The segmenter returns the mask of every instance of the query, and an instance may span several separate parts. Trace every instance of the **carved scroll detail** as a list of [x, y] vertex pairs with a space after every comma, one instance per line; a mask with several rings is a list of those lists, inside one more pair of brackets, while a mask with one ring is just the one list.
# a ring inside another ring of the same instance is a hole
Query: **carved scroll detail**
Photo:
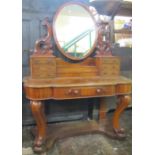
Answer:
[[97, 22], [98, 30], [98, 39], [97, 46], [97, 50], [96, 52], [97, 56], [104, 56], [104, 55], [108, 56], [106, 55], [111, 56], [112, 54], [111, 49], [110, 40], [109, 36], [106, 36], [105, 41], [103, 41], [104, 34], [107, 30], [108, 28], [109, 30], [109, 24], [104, 22], [104, 21], [99, 20], [98, 24]]
[[35, 46], [34, 53], [36, 55], [53, 55], [52, 47], [53, 47], [52, 43], [51, 42], [52, 34], [53, 36], [51, 24], [50, 25], [48, 17], [46, 17], [43, 22], [43, 26], [46, 26], [47, 30], [47, 35], [44, 37], [39, 39], [35, 42]]

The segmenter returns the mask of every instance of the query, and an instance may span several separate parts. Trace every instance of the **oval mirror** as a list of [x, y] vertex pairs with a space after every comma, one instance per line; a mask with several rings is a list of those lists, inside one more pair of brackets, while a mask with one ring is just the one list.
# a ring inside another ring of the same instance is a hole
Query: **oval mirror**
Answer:
[[58, 47], [62, 54], [69, 58], [73, 60], [80, 60], [85, 58], [90, 55], [93, 51], [96, 45], [97, 39], [97, 31], [95, 21], [88, 8], [88, 7], [82, 4], [76, 3], [67, 3], [60, 8], [56, 14], [54, 18], [53, 26], [54, 32], [53, 30], [54, 38]]

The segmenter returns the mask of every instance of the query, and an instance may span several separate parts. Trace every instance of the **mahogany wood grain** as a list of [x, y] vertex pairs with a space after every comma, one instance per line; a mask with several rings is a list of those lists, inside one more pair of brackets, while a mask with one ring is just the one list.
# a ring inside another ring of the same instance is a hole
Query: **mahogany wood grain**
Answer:
[[76, 63], [72, 63], [65, 61], [60, 58], [56, 58], [57, 65], [58, 69], [60, 67], [68, 67], [69, 66], [75, 68], [81, 66], [96, 66], [96, 62], [94, 58], [88, 58], [80, 62]]
[[54, 56], [36, 56], [32, 55], [30, 59], [30, 63], [31, 69], [30, 68], [31, 73], [31, 77], [34, 79], [52, 78], [56, 77], [56, 59], [55, 61]]
[[119, 76], [120, 74], [120, 61], [118, 57], [108, 56], [110, 57], [105, 57], [101, 56], [103, 57], [96, 57], [96, 59], [97, 67], [99, 68], [99, 72], [100, 76]]
[[[39, 88], [52, 87], [71, 87], [82, 86], [80, 87], [97, 86], [103, 86], [112, 85], [117, 86], [122, 85], [121, 88], [122, 90], [124, 84], [125, 85], [131, 85], [131, 80], [127, 78], [120, 76], [106, 76], [102, 77], [96, 76], [94, 77], [87, 77], [83, 78], [79, 77], [67, 77], [59, 78], [41, 79], [32, 79], [32, 77], [25, 77], [24, 80], [24, 86], [27, 87]], [[132, 87], [127, 87], [130, 88]]]
[[122, 137], [126, 136], [124, 134], [124, 129], [120, 127], [119, 121], [120, 117], [120, 116], [125, 109], [129, 104], [131, 100], [131, 99], [130, 95], [120, 95], [122, 96], [118, 96], [118, 97], [120, 100], [116, 109], [113, 116], [113, 122], [112, 120], [113, 126], [113, 130], [114, 128], [115, 133], [121, 137]]
[[106, 114], [107, 110], [105, 100], [104, 98], [100, 98], [100, 102], [99, 113], [99, 121], [100, 121], [106, 118]]
[[70, 87], [41, 87], [43, 88], [27, 87], [25, 85], [25, 89], [26, 97], [32, 100], [42, 100], [53, 99], [57, 100], [72, 99], [84, 98], [99, 97], [113, 96], [117, 95], [130, 94], [131, 92], [131, 84], [122, 84], [118, 85], [107, 85], [91, 86], [75, 86], [71, 85]]
[[61, 88], [54, 88], [53, 93], [53, 97], [56, 99], [67, 99], [84, 98], [92, 97], [103, 96], [110, 96], [114, 95], [115, 91], [114, 86], [101, 86], [99, 87], [77, 87]]
[[120, 72], [120, 62], [118, 57], [112, 57], [114, 56], [107, 57], [103, 57], [89, 58], [83, 61], [84, 62], [75, 63], [71, 63], [73, 64], [64, 61], [59, 58], [55, 58], [54, 56], [37, 56], [33, 55], [30, 60], [31, 64], [30, 62], [31, 70], [30, 68], [32, 78], [36, 79], [38, 78], [42, 79], [58, 77], [83, 77], [102, 76], [100, 77], [109, 76], [119, 76]]
[[[119, 124], [119, 119], [121, 114], [125, 109], [128, 105], [130, 101], [130, 95], [132, 90], [131, 85], [131, 80], [127, 78], [120, 76], [120, 61], [118, 57], [109, 56], [105, 57], [102, 56], [98, 57], [85, 59], [84, 61], [77, 63], [69, 63], [62, 60], [53, 56], [41, 55], [32, 55], [31, 58], [31, 75], [24, 78], [24, 85], [26, 97], [31, 100], [31, 109], [37, 125], [37, 133], [34, 144], [34, 151], [41, 152], [47, 147], [46, 143], [48, 139], [46, 131], [46, 121], [43, 110], [43, 105], [42, 101], [50, 99], [59, 100], [75, 99], [88, 98], [93, 98], [100, 97], [99, 120], [99, 124], [93, 123], [91, 129], [88, 124], [84, 126], [83, 130], [79, 131], [76, 129], [69, 126], [65, 129], [68, 132], [62, 132], [65, 130], [63, 129], [56, 135], [51, 136], [52, 145], [58, 139], [64, 137], [86, 133], [93, 133], [106, 134], [109, 136], [120, 138], [124, 137], [124, 133]], [[103, 98], [107, 96], [120, 96], [120, 102], [114, 114], [111, 128], [106, 128], [106, 123], [105, 125], [104, 120], [108, 119], [106, 117], [106, 105]], [[56, 131], [52, 131], [53, 134], [56, 133]], [[114, 128], [114, 131], [110, 130]], [[61, 133], [61, 136], [58, 135]]]
[[43, 88], [34, 88], [32, 87], [28, 88], [30, 87], [25, 87], [26, 97], [30, 99], [31, 100], [43, 100], [52, 98], [53, 94], [53, 89], [49, 87]]
[[47, 131], [46, 127], [47, 128], [45, 116], [44, 111], [44, 107], [42, 102], [40, 101], [31, 101], [30, 103], [31, 109], [33, 116], [35, 119], [37, 126], [37, 134], [35, 138], [34, 145], [34, 149], [36, 152], [40, 152], [42, 150], [42, 146], [44, 145], [46, 138], [46, 129]]
[[43, 22], [42, 24], [47, 28], [47, 35], [37, 40], [36, 39], [34, 53], [33, 55], [38, 56], [53, 56], [53, 49], [52, 51], [53, 46], [51, 42], [51, 40], [53, 37], [53, 31], [49, 21], [48, 17], [46, 17]]
[[131, 83], [129, 84], [120, 84], [116, 86], [116, 90], [117, 94], [123, 94], [128, 93], [132, 91], [132, 87]]
[[[38, 151], [39, 150], [35, 150], [35, 152], [41, 153], [46, 151], [52, 148], [57, 141], [66, 138], [70, 137], [83, 135], [90, 134], [96, 134], [105, 135], [112, 138], [117, 139], [124, 139], [124, 137], [120, 137], [116, 134], [113, 132], [111, 124], [109, 119], [101, 119], [103, 120], [98, 122], [94, 120], [84, 121], [78, 121], [61, 123], [57, 123], [49, 125], [47, 131], [47, 136], [46, 143], [45, 147], [43, 147]], [[36, 135], [36, 130], [33, 130], [33, 133], [35, 137]]]
[[[30, 76], [24, 78], [24, 88], [26, 96], [30, 101], [30, 105], [32, 113], [35, 119], [37, 126], [35, 139], [34, 146], [34, 151], [39, 153], [44, 151], [48, 148], [53, 145], [56, 140], [70, 136], [82, 134], [93, 133], [106, 134], [110, 136], [120, 138], [124, 136], [124, 133], [120, 126], [119, 121], [120, 115], [125, 109], [128, 105], [130, 101], [130, 96], [132, 89], [131, 80], [120, 75], [120, 61], [119, 57], [111, 56], [110, 45], [108, 41], [104, 46], [103, 41], [102, 33], [105, 25], [99, 25], [99, 34], [98, 38], [97, 55], [93, 57], [86, 58], [90, 54], [92, 53], [96, 45], [97, 39], [95, 42], [89, 54], [84, 57], [87, 59], [83, 59], [83, 61], [73, 63], [67, 62], [53, 55], [51, 40], [54, 34], [56, 40], [55, 32], [48, 21], [48, 19], [46, 19], [44, 24], [47, 28], [47, 36], [36, 41], [35, 46], [34, 54], [30, 58]], [[79, 123], [75, 123], [68, 125], [58, 125], [56, 124], [52, 125], [52, 129], [47, 128], [46, 119], [45, 120], [43, 101], [48, 99], [61, 100], [73, 99], [90, 98], [95, 98], [100, 97], [99, 118], [99, 122], [94, 121]], [[119, 96], [120, 102], [118, 105], [114, 114], [112, 123], [107, 122], [112, 125], [112, 127], [106, 129], [106, 105], [103, 98], [108, 96]], [[46, 143], [51, 140], [51, 145]], [[59, 12], [57, 12], [55, 18], [56, 18]], [[43, 43], [44, 47], [40, 47]]]
[[[97, 46], [97, 52], [96, 50], [97, 56], [111, 56], [112, 54], [110, 39], [110, 24], [107, 22], [102, 21], [99, 17], [97, 24], [98, 26], [98, 37], [97, 41], [98, 39]], [[109, 33], [107, 35], [107, 31], [108, 29]], [[106, 36], [105, 34], [106, 32]]]

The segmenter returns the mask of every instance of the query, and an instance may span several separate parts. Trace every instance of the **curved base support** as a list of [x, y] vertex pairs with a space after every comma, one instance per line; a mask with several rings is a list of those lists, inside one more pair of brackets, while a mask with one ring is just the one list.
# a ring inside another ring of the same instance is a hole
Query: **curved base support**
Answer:
[[[56, 142], [57, 141], [66, 138], [70, 137], [83, 135], [90, 134], [99, 134], [108, 136], [115, 139], [119, 139], [120, 140], [125, 138], [120, 136], [114, 132], [112, 126], [111, 121], [110, 121], [106, 119], [99, 122], [93, 121], [95, 120], [87, 121], [82, 121], [63, 123], [53, 124], [48, 126], [47, 135], [46, 141], [45, 141], [44, 145], [41, 146], [43, 147], [34, 147], [34, 151], [38, 153], [44, 152], [52, 148]], [[36, 136], [37, 133], [36, 130], [33, 130], [33, 134]]]
[[119, 140], [122, 140], [126, 138], [126, 135], [123, 136], [116, 133], [113, 129], [112, 122], [111, 124], [111, 119], [105, 119], [99, 122], [99, 134], [103, 134], [111, 138]]
[[80, 121], [65, 123], [60, 123], [49, 125], [47, 129], [46, 127], [46, 123], [44, 114], [43, 105], [40, 101], [31, 101], [31, 108], [32, 112], [37, 124], [37, 129], [33, 130], [33, 134], [35, 135], [34, 150], [35, 152], [39, 153], [44, 152], [51, 148], [55, 143], [58, 140], [69, 137], [87, 134], [99, 134], [106, 135], [112, 138], [115, 138], [120, 140], [125, 138], [125, 136], [124, 129], [121, 128], [119, 123], [119, 119], [121, 114], [129, 104], [131, 99], [129, 95], [124, 95], [126, 96], [121, 95], [123, 96], [119, 96], [120, 100], [120, 102], [117, 107], [114, 113], [112, 122], [111, 124], [111, 120], [110, 120], [105, 117], [106, 111], [105, 105], [102, 99], [100, 103], [99, 122], [93, 121], [95, 120], [87, 121]]

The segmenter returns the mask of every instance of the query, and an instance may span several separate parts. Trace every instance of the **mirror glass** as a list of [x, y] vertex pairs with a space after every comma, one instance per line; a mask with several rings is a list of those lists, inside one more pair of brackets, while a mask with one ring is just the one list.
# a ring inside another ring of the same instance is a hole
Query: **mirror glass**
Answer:
[[54, 22], [54, 31], [57, 44], [58, 47], [63, 54], [71, 59], [75, 59], [79, 60], [84, 58], [91, 54], [95, 46], [96, 38], [96, 29], [94, 20], [89, 11], [84, 6], [77, 4], [67, 4], [69, 5], [64, 5], [58, 12], [58, 13]]

